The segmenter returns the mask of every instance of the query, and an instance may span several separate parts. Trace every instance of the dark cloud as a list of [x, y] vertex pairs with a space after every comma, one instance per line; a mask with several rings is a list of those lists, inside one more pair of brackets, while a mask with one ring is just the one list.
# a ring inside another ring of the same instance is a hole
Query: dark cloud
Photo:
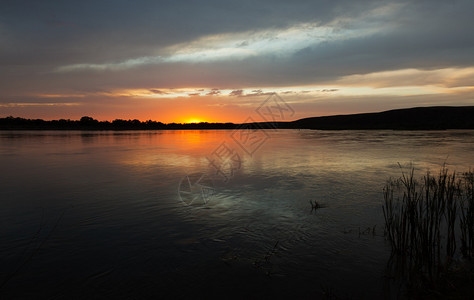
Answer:
[[168, 94], [168, 93], [161, 90], [155, 89], [150, 89], [148, 90], [154, 94], [163, 95]]
[[[181, 1], [168, 0], [156, 1], [150, 0], [130, 2], [125, 0], [109, 1], [105, 0], [91, 1], [11, 1], [7, 0], [0, 3], [0, 23], [6, 28], [14, 43], [4, 49], [2, 55], [8, 55], [8, 61], [26, 61], [30, 63], [61, 62], [107, 62], [123, 59], [156, 54], [157, 49], [195, 39], [205, 35], [270, 28], [284, 28], [296, 23], [313, 22], [326, 23], [341, 15], [356, 15], [378, 2], [374, 0], [362, 0], [356, 5], [349, 1], [302, 1], [270, 0], [260, 1], [242, 0], [238, 2], [229, 0]], [[58, 58], [49, 54], [51, 50], [61, 52]], [[50, 26], [54, 24], [71, 26]]]
[[234, 90], [228, 95], [233, 96], [242, 96], [243, 92], [243, 90], [239, 89], [241, 90]]
[[272, 95], [275, 93], [273, 92], [263, 92], [263, 91], [259, 89], [257, 90], [252, 90], [251, 93], [244, 94], [243, 96], [248, 97], [260, 96], [265, 95]]
[[221, 94], [221, 90], [220, 92], [219, 89], [215, 88], [214, 87], [211, 91], [206, 94], [206, 95], [211, 96], [217, 95]]

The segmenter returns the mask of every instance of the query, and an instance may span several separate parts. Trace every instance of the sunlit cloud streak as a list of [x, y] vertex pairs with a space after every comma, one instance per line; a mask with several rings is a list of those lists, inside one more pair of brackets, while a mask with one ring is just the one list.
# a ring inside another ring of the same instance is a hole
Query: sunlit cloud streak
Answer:
[[374, 34], [388, 28], [380, 24], [376, 27], [372, 27], [374, 20], [373, 13], [385, 15], [393, 13], [400, 6], [390, 5], [368, 12], [363, 20], [337, 20], [330, 24], [322, 26], [317, 23], [305, 23], [283, 29], [270, 29], [205, 36], [190, 42], [177, 44], [161, 50], [169, 55], [138, 57], [118, 62], [99, 64], [84, 63], [57, 67], [56, 72], [67, 72], [85, 70], [123, 70], [144, 65], [168, 63], [178, 63], [182, 62], [193, 63], [212, 62], [226, 60], [240, 60], [250, 57], [272, 55], [279, 57], [287, 57], [305, 48], [331, 41], [332, 42], [347, 39], [360, 38]]

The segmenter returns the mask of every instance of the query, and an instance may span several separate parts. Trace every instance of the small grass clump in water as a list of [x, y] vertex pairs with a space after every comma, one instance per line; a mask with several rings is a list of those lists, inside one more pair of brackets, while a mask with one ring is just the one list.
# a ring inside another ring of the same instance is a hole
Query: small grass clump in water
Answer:
[[392, 249], [391, 263], [396, 261], [397, 273], [408, 277], [408, 282], [412, 284], [420, 283], [424, 286], [434, 286], [442, 276], [448, 272], [457, 254], [457, 245], [460, 240], [460, 257], [470, 260], [474, 255], [474, 176], [472, 171], [459, 175], [454, 172], [450, 172], [444, 166], [437, 175], [433, 175], [429, 172], [419, 180], [415, 179], [413, 167], [408, 174], [402, 171], [402, 176], [396, 180], [390, 179], [385, 186], [384, 193], [383, 213], [385, 220], [385, 230]]
[[311, 206], [311, 212], [316, 211], [321, 208], [323, 208], [326, 206], [322, 204], [321, 204], [315, 200], [313, 201], [314, 200], [309, 200], [309, 202]]

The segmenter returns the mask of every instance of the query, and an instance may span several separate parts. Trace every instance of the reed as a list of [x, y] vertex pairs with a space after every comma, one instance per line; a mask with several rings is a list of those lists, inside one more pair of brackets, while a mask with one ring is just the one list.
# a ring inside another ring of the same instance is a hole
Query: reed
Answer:
[[433, 284], [448, 270], [457, 252], [457, 241], [461, 240], [461, 253], [464, 258], [472, 258], [474, 253], [474, 187], [474, 177], [472, 172], [467, 172], [460, 176], [455, 172], [449, 172], [447, 168], [443, 167], [436, 176], [428, 172], [421, 179], [416, 179], [414, 167], [406, 174], [402, 169], [402, 176], [396, 179], [389, 179], [384, 188], [383, 216], [384, 214], [386, 236], [390, 243], [392, 250], [392, 257], [390, 261], [403, 265], [395, 268], [408, 276], [409, 282], [415, 279]]
[[465, 196], [461, 204], [461, 215], [460, 219], [461, 237], [460, 236], [461, 244], [461, 251], [463, 256], [470, 258], [474, 257], [474, 173], [472, 171], [464, 173], [464, 186]]

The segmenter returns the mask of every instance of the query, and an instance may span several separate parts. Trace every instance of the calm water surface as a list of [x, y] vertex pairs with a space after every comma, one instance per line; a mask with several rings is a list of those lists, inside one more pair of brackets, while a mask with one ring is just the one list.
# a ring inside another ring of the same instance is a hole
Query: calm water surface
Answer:
[[[387, 178], [401, 175], [399, 165], [408, 166], [411, 162], [420, 173], [430, 170], [437, 171], [445, 162], [450, 170], [465, 171], [474, 165], [474, 131], [327, 131], [293, 130], [269, 131], [265, 142], [246, 141], [253, 152], [250, 156], [232, 138], [232, 130], [212, 131], [150, 131], [108, 132], [64, 131], [0, 131], [0, 298], [142, 298], [164, 296], [182, 298], [237, 297], [282, 297], [321, 298], [325, 292], [341, 298], [362, 298], [369, 299], [397, 297], [397, 285], [384, 277], [390, 246], [383, 238], [382, 189]], [[222, 153], [224, 145], [235, 156], [222, 167], [226, 178], [208, 162]], [[312, 213], [309, 200], [316, 200], [325, 207]], [[366, 230], [375, 226], [375, 234]], [[190, 206], [187, 199], [195, 199]]]

